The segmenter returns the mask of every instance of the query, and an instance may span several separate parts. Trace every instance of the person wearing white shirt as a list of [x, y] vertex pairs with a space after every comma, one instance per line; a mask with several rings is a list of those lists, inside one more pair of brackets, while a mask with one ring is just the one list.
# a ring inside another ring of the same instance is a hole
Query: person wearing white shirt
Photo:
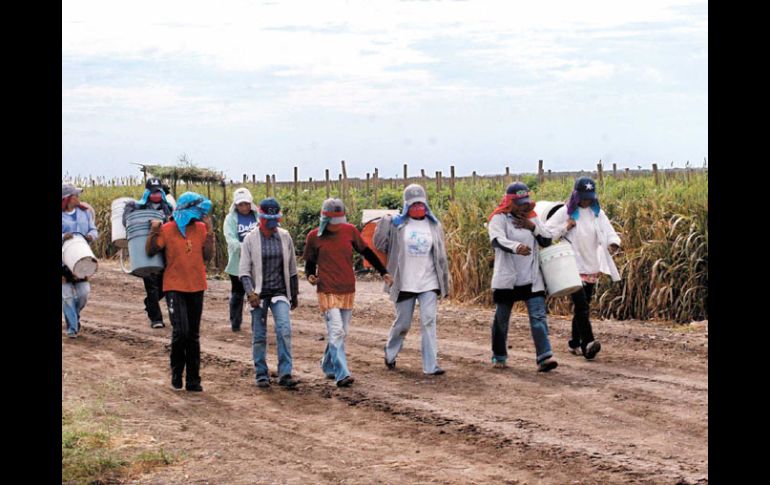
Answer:
[[576, 180], [570, 199], [546, 221], [546, 225], [556, 239], [562, 238], [571, 244], [583, 285], [583, 290], [571, 294], [574, 306], [571, 339], [568, 343], [569, 352], [575, 355], [582, 355], [589, 360], [593, 359], [601, 349], [601, 343], [594, 337], [590, 320], [590, 303], [597, 282], [602, 274], [610, 275], [612, 281], [620, 281], [620, 276], [612, 257], [619, 249], [621, 241], [605, 213], [601, 208], [596, 193], [596, 184], [590, 177], [581, 177]]

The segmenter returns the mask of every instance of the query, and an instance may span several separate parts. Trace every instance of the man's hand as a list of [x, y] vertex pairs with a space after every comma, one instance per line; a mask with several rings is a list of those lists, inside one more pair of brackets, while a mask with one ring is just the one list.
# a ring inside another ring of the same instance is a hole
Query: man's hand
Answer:
[[317, 283], [317, 276], [313, 275], [309, 275], [307, 278], [308, 282], [312, 285], [315, 286]]
[[527, 256], [531, 254], [531, 248], [528, 246], [524, 244], [520, 244], [517, 248], [516, 250], [516, 254]]
[[94, 240], [93, 236], [89, 235], [86, 235], [85, 238], [88, 242], [92, 242]]
[[160, 220], [152, 220], [150, 224], [150, 228], [152, 232], [159, 232], [162, 225], [162, 221]]
[[73, 238], [73, 233], [68, 233], [70, 232], [63, 234], [63, 240], [65, 241]]
[[297, 308], [298, 304], [298, 300], [296, 295], [293, 295], [291, 299], [290, 309], [293, 310], [294, 310]]
[[383, 275], [383, 279], [388, 286], [392, 286], [394, 282], [393, 278], [389, 273], [385, 273], [387, 274]]
[[575, 227], [576, 225], [575, 219], [569, 218], [567, 222], [567, 226], [566, 227], [567, 231], [568, 231]]
[[254, 308], [254, 309], [258, 308], [260, 304], [260, 300], [259, 295], [255, 292], [253, 292], [247, 295], [247, 299], [252, 308]]
[[617, 254], [618, 253], [620, 249], [619, 245], [612, 243], [609, 247], [611, 255], [613, 256]]

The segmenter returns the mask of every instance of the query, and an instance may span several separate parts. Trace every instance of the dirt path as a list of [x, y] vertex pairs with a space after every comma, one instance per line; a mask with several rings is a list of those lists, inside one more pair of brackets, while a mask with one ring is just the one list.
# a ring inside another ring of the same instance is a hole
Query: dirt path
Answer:
[[[570, 323], [566, 319], [548, 318], [552, 342], [560, 367], [550, 374], [537, 373], [526, 315], [513, 315], [509, 336], [509, 369], [495, 371], [489, 363], [491, 309], [470, 309], [441, 303], [438, 327], [440, 363], [448, 374], [429, 378], [421, 373], [419, 324], [414, 324], [393, 372], [383, 366], [382, 349], [394, 312], [379, 283], [360, 282], [348, 346], [348, 361], [356, 382], [351, 389], [338, 389], [321, 375], [318, 363], [324, 349], [324, 327], [311, 286], [301, 281], [300, 308], [292, 314], [294, 375], [302, 381], [297, 391], [256, 389], [251, 359], [249, 317], [246, 313], [243, 332], [231, 333], [227, 316], [229, 281], [210, 280], [202, 319], [203, 394], [174, 393], [169, 387], [168, 354], [170, 329], [150, 330], [142, 307], [142, 281], [122, 274], [112, 262], [103, 262], [93, 281], [91, 298], [83, 314], [84, 334], [77, 340], [62, 339], [64, 399], [91, 399], [100, 388], [106, 409], [120, 420], [124, 429], [166, 449], [182, 453], [183, 459], [140, 478], [134, 483], [511, 483], [707, 483], [708, 336], [706, 326], [679, 327], [641, 322], [597, 321], [594, 328], [604, 347], [594, 363], [564, 352]], [[276, 362], [272, 327], [269, 331], [268, 365], [274, 371]]]

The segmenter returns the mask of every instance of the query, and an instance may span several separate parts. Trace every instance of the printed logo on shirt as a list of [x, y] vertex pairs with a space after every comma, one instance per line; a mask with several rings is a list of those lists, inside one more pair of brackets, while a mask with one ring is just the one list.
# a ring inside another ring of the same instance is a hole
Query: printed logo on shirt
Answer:
[[406, 247], [408, 255], [413, 256], [427, 256], [430, 251], [432, 244], [430, 233], [422, 232], [410, 230], [407, 235]]
[[237, 230], [241, 240], [250, 232], [255, 228], [257, 227], [257, 221], [253, 222], [248, 225], [238, 224], [238, 228]]

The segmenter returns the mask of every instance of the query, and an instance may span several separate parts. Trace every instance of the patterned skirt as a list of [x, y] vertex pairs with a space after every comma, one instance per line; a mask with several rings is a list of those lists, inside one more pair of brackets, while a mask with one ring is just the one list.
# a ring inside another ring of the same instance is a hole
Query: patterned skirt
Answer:
[[335, 308], [353, 310], [355, 292], [342, 294], [325, 293], [317, 292], [320, 310], [323, 313], [330, 309]]

